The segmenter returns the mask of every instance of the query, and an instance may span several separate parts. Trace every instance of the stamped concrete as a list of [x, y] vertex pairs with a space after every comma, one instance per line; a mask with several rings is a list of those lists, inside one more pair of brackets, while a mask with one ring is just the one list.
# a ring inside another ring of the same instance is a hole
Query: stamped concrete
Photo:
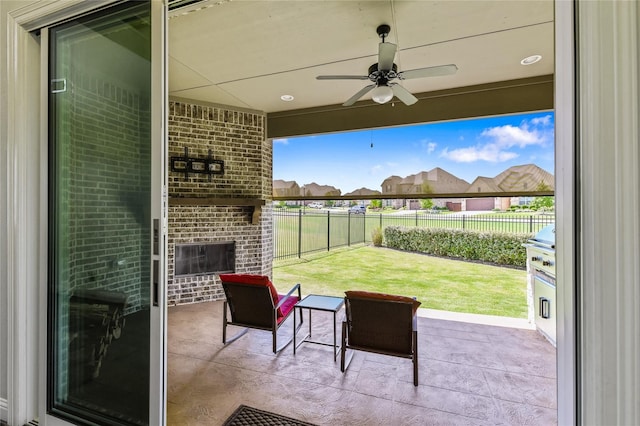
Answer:
[[[351, 364], [344, 374], [340, 372], [339, 362], [334, 362], [330, 347], [306, 343], [299, 347], [295, 356], [291, 344], [275, 356], [271, 351], [271, 336], [269, 332], [254, 330], [227, 346], [222, 345], [222, 302], [209, 302], [168, 308], [168, 425], [220, 425], [241, 403], [321, 425], [557, 425], [556, 364], [556, 349], [523, 321], [502, 320], [498, 317], [472, 316], [422, 310], [418, 319], [419, 349], [419, 387], [413, 386], [411, 360], [355, 351]], [[332, 314], [313, 312], [313, 340], [332, 342]], [[279, 331], [282, 340], [292, 335], [291, 318]], [[229, 334], [238, 329], [230, 326]]]

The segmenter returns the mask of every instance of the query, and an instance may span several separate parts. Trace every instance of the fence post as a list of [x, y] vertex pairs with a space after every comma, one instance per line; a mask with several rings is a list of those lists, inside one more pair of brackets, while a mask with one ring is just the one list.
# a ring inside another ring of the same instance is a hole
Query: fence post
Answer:
[[327, 251], [330, 251], [330, 212], [331, 211], [327, 210]]
[[466, 215], [463, 214], [462, 217], [462, 229], [466, 229], [466, 223], [465, 225], [466, 219]]
[[530, 215], [529, 222], [529, 232], [532, 233], [533, 231], [533, 215]]
[[298, 257], [301, 258], [302, 244], [302, 210], [298, 210], [299, 215], [298, 226]]
[[362, 243], [365, 243], [366, 241], [366, 213], [367, 215], [366, 210], [363, 214], [363, 234]]
[[351, 236], [351, 230], [350, 232], [351, 226], [351, 213], [349, 212], [346, 213], [348, 214], [347, 221], [347, 234], [348, 232], [347, 241], [347, 246], [350, 246]]

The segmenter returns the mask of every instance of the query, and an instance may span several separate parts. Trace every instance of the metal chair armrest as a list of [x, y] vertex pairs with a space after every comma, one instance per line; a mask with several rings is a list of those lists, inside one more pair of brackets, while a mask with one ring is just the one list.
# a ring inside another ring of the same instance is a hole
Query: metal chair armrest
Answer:
[[[412, 331], [417, 331], [417, 311], [413, 314], [412, 323]], [[411, 297], [415, 300], [417, 300], [417, 297], [415, 296]]]
[[282, 305], [288, 298], [292, 296], [293, 292], [298, 289], [298, 297], [300, 298], [301, 291], [300, 289], [300, 285], [298, 282], [285, 296], [281, 298], [281, 299], [275, 307], [276, 309], [282, 306]]

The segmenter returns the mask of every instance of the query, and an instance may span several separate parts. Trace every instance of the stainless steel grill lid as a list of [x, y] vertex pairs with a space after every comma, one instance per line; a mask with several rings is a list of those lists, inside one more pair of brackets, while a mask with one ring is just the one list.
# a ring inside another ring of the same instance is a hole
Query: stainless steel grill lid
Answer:
[[530, 242], [537, 243], [548, 246], [551, 248], [555, 249], [555, 223], [550, 225], [546, 226], [539, 231]]

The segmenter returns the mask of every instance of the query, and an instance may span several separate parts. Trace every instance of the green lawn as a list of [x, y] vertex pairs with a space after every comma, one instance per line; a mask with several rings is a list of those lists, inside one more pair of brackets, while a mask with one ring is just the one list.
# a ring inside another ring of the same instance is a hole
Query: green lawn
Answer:
[[301, 283], [302, 294], [344, 295], [345, 290], [362, 290], [414, 296], [422, 303], [421, 307], [456, 312], [494, 315], [517, 318], [527, 318], [526, 287], [526, 271], [440, 258], [370, 246], [362, 246], [357, 248], [333, 250], [322, 254], [299, 259], [274, 262], [273, 274], [274, 282], [280, 291], [287, 291], [294, 283]]

